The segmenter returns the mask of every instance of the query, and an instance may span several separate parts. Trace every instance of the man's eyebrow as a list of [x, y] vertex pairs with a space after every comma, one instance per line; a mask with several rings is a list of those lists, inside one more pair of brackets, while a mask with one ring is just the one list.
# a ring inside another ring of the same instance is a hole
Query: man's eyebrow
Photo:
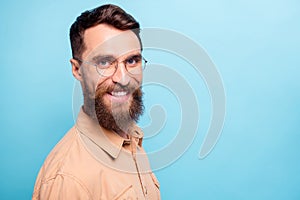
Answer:
[[[112, 61], [117, 59], [112, 55], [97, 55], [93, 57], [92, 60], [92, 61], [97, 62], [104, 59], [105, 60], [107, 60]], [[142, 57], [141, 53], [136, 53], [126, 56], [127, 57], [123, 60], [126, 60], [130, 58], [137, 57]]]
[[125, 59], [125, 60], [131, 58], [138, 57], [142, 57], [142, 54], [140, 53], [134, 53], [136, 54], [128, 55]]
[[92, 60], [92, 61], [96, 62], [104, 59], [107, 60], [112, 60], [110, 61], [115, 60], [115, 57], [112, 55], [97, 55], [93, 57]]

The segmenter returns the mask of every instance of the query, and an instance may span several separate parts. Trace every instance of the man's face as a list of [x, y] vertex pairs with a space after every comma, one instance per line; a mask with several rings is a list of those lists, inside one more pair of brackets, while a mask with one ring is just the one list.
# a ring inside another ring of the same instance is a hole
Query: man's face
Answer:
[[[88, 112], [95, 112], [97, 118], [101, 126], [108, 129], [114, 130], [118, 132], [122, 131], [125, 132], [132, 122], [137, 120], [143, 110], [141, 86], [142, 78], [142, 73], [133, 75], [128, 72], [125, 66], [126, 62], [132, 62], [131, 57], [141, 55], [140, 44], [136, 35], [131, 30], [122, 31], [105, 24], [101, 24], [94, 27], [87, 29], [84, 34], [84, 41], [86, 49], [82, 55], [82, 60], [90, 62], [87, 64], [83, 64], [80, 68], [82, 76], [82, 82], [81, 80], [84, 96], [84, 109]], [[102, 62], [103, 64], [107, 64], [103, 58], [112, 60], [114, 59], [118, 60], [118, 65], [115, 73], [109, 76], [104, 76], [99, 74], [95, 66], [90, 64]]]

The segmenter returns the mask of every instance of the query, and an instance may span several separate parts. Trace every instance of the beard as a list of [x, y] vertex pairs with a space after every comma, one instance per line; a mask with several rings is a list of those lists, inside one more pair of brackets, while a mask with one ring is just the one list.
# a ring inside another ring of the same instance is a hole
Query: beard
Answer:
[[[137, 122], [139, 118], [143, 113], [144, 107], [142, 99], [143, 95], [141, 87], [126, 86], [126, 87], [122, 86], [118, 84], [112, 85], [103, 85], [101, 84], [97, 87], [94, 98], [89, 98], [89, 104], [90, 108], [88, 109], [94, 108], [95, 117], [98, 121], [99, 125], [106, 129], [115, 131], [117, 133], [127, 133], [132, 125]], [[108, 106], [104, 101], [104, 95], [113, 91], [126, 91], [131, 95], [126, 102], [110, 102]]]

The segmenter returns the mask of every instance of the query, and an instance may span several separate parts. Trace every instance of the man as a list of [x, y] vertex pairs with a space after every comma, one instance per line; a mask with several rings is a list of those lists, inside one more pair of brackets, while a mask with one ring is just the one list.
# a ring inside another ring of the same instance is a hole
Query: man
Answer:
[[159, 184], [150, 168], [147, 157], [142, 147], [142, 141], [143, 133], [136, 123], [143, 110], [141, 85], [143, 68], [147, 61], [141, 56], [142, 46], [139, 34], [139, 23], [130, 15], [120, 8], [114, 5], [104, 5], [89, 11], [82, 13], [71, 26], [70, 37], [73, 57], [70, 61], [72, 65], [72, 71], [75, 78], [80, 81], [84, 97], [84, 104], [79, 112], [76, 124], [55, 147], [48, 156], [40, 171], [34, 188], [33, 199], [62, 199], [66, 200], [85, 199], [160, 199]]

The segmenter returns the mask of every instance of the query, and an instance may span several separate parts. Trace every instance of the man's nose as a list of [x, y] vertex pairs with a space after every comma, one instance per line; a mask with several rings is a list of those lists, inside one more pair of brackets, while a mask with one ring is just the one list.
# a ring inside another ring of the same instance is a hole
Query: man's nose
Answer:
[[125, 64], [122, 62], [121, 62], [115, 67], [117, 68], [115, 72], [112, 76], [112, 81], [115, 83], [119, 83], [119, 84], [124, 86], [128, 85], [130, 81], [130, 77], [126, 68]]

